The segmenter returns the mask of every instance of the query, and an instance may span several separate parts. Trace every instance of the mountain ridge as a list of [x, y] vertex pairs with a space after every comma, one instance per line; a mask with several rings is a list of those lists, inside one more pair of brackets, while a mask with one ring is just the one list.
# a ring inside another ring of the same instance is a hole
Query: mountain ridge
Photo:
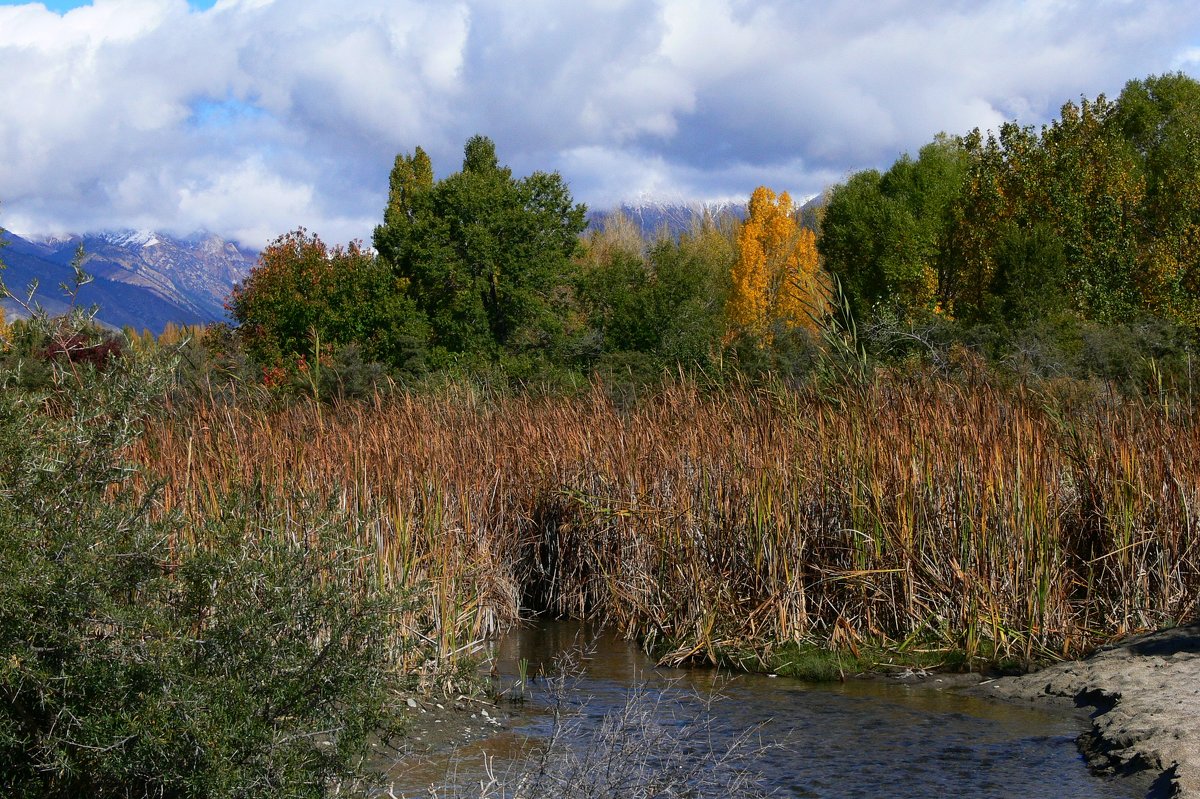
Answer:
[[[724, 216], [731, 216], [741, 221], [745, 219], [748, 212], [748, 201], [741, 200], [701, 201], [644, 199], [629, 201], [604, 209], [589, 211], [588, 220], [591, 226], [602, 227], [606, 219], [618, 213], [630, 218], [638, 227], [646, 239], [652, 240], [664, 233], [674, 238], [687, 232], [706, 217], [718, 219]], [[820, 209], [826, 200], [825, 194], [818, 194], [794, 205], [795, 211], [800, 217], [802, 224], [813, 226]]]
[[[71, 283], [74, 273], [71, 264], [81, 244], [84, 252], [82, 267], [94, 280], [81, 287], [75, 302], [83, 306], [98, 306], [97, 321], [114, 328], [129, 327], [159, 332], [168, 324], [203, 324], [226, 320], [224, 303], [234, 285], [244, 279], [257, 261], [258, 253], [214, 234], [202, 232], [184, 238], [152, 231], [119, 230], [95, 233], [54, 236], [22, 236], [2, 230], [2, 237], [7, 245], [0, 250], [0, 260], [8, 266], [2, 278], [13, 293], [24, 297], [27, 286], [36, 280], [39, 285], [33, 301], [50, 313], [61, 313], [71, 306], [69, 300], [57, 286]], [[9, 315], [22, 315], [20, 305], [9, 298], [2, 304]]]

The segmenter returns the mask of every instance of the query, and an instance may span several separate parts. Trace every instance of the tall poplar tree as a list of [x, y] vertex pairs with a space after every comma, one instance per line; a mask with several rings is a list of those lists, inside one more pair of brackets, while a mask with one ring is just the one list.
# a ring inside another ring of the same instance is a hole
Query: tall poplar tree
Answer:
[[815, 320], [823, 311], [825, 287], [820, 275], [814, 233], [797, 225], [790, 196], [785, 192], [777, 196], [771, 189], [761, 185], [752, 193], [746, 219], [738, 235], [738, 259], [732, 270], [732, 289], [727, 305], [727, 314], [732, 330], [753, 336], [766, 345], [771, 342], [777, 324], [788, 330], [801, 327], [815, 329]]

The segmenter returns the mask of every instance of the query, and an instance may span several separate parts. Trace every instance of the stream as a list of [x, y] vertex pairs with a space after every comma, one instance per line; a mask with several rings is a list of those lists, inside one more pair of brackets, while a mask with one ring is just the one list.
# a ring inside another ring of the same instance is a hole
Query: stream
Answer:
[[[708, 710], [717, 725], [705, 733], [718, 749], [748, 727], [769, 747], [756, 755], [756, 769], [779, 797], [1045, 797], [1051, 799], [1146, 796], [1150, 779], [1111, 779], [1090, 772], [1074, 741], [1087, 725], [1084, 713], [1000, 703], [937, 687], [936, 675], [923, 681], [851, 680], [844, 683], [815, 684], [787, 678], [659, 668], [634, 644], [608, 632], [596, 632], [571, 622], [537, 622], [509, 634], [495, 646], [496, 680], [511, 691], [523, 672], [528, 677], [525, 702], [514, 706], [511, 729], [471, 748], [475, 759], [483, 752], [501, 761], [516, 758], [547, 738], [553, 726], [546, 681], [535, 676], [556, 673], [556, 660], [568, 652], [579, 653], [567, 693], [569, 707], [583, 715], [585, 729], [625, 707], [631, 691], [640, 690], [643, 699], [662, 703], [655, 712], [669, 715], [666, 724], [680, 724], [679, 716], [702, 711], [703, 698], [718, 695]], [[471, 757], [464, 755], [457, 768], [471, 770]]]

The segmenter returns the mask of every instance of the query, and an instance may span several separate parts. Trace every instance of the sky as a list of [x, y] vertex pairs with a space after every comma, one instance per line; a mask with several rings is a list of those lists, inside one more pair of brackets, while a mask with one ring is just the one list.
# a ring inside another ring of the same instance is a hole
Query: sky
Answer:
[[369, 239], [385, 205], [388, 175], [395, 156], [423, 146], [440, 178], [459, 169], [465, 140], [478, 132], [494, 139], [500, 159], [521, 176], [539, 170], [561, 172], [577, 199], [596, 209], [636, 201], [718, 201], [745, 198], [759, 184], [807, 198], [863, 168], [883, 168], [944, 132], [958, 134], [1015, 120], [1036, 126], [1053, 119], [1064, 102], [1105, 93], [1114, 98], [1128, 80], [1179, 70], [1200, 78], [1200, 2], [1183, 0], [578, 0], [95, 0], [91, 2], [0, 3], [0, 226], [24, 235], [144, 228], [184, 234], [206, 229], [255, 247], [301, 225], [330, 242]]

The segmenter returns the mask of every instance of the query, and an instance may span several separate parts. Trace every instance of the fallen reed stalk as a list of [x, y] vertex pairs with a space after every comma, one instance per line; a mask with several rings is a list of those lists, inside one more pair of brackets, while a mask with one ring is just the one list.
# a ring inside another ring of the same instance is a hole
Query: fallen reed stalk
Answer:
[[866, 639], [902, 648], [933, 644], [997, 659], [1076, 654], [1123, 631], [1163, 625], [1195, 612], [1200, 580], [1200, 428], [1195, 409], [1128, 402], [1060, 401], [1027, 389], [893, 379], [853, 388], [734, 388], [713, 394], [681, 382], [622, 411], [598, 388], [582, 398], [483, 397], [464, 388], [383, 398], [318, 410], [311, 403], [267, 411], [249, 405], [195, 405], [151, 427], [137, 454], [152, 471], [169, 476], [165, 504], [189, 514], [212, 514], [223, 492], [252, 485], [266, 503], [288, 503], [296, 492], [325, 497], [368, 519], [371, 541], [390, 564], [379, 579], [428, 584], [421, 624], [446, 654], [503, 629], [529, 607], [567, 616], [601, 618], [670, 649], [669, 659], [708, 658], [733, 648], [766, 651], [778, 643], [817, 640], [852, 648]]

